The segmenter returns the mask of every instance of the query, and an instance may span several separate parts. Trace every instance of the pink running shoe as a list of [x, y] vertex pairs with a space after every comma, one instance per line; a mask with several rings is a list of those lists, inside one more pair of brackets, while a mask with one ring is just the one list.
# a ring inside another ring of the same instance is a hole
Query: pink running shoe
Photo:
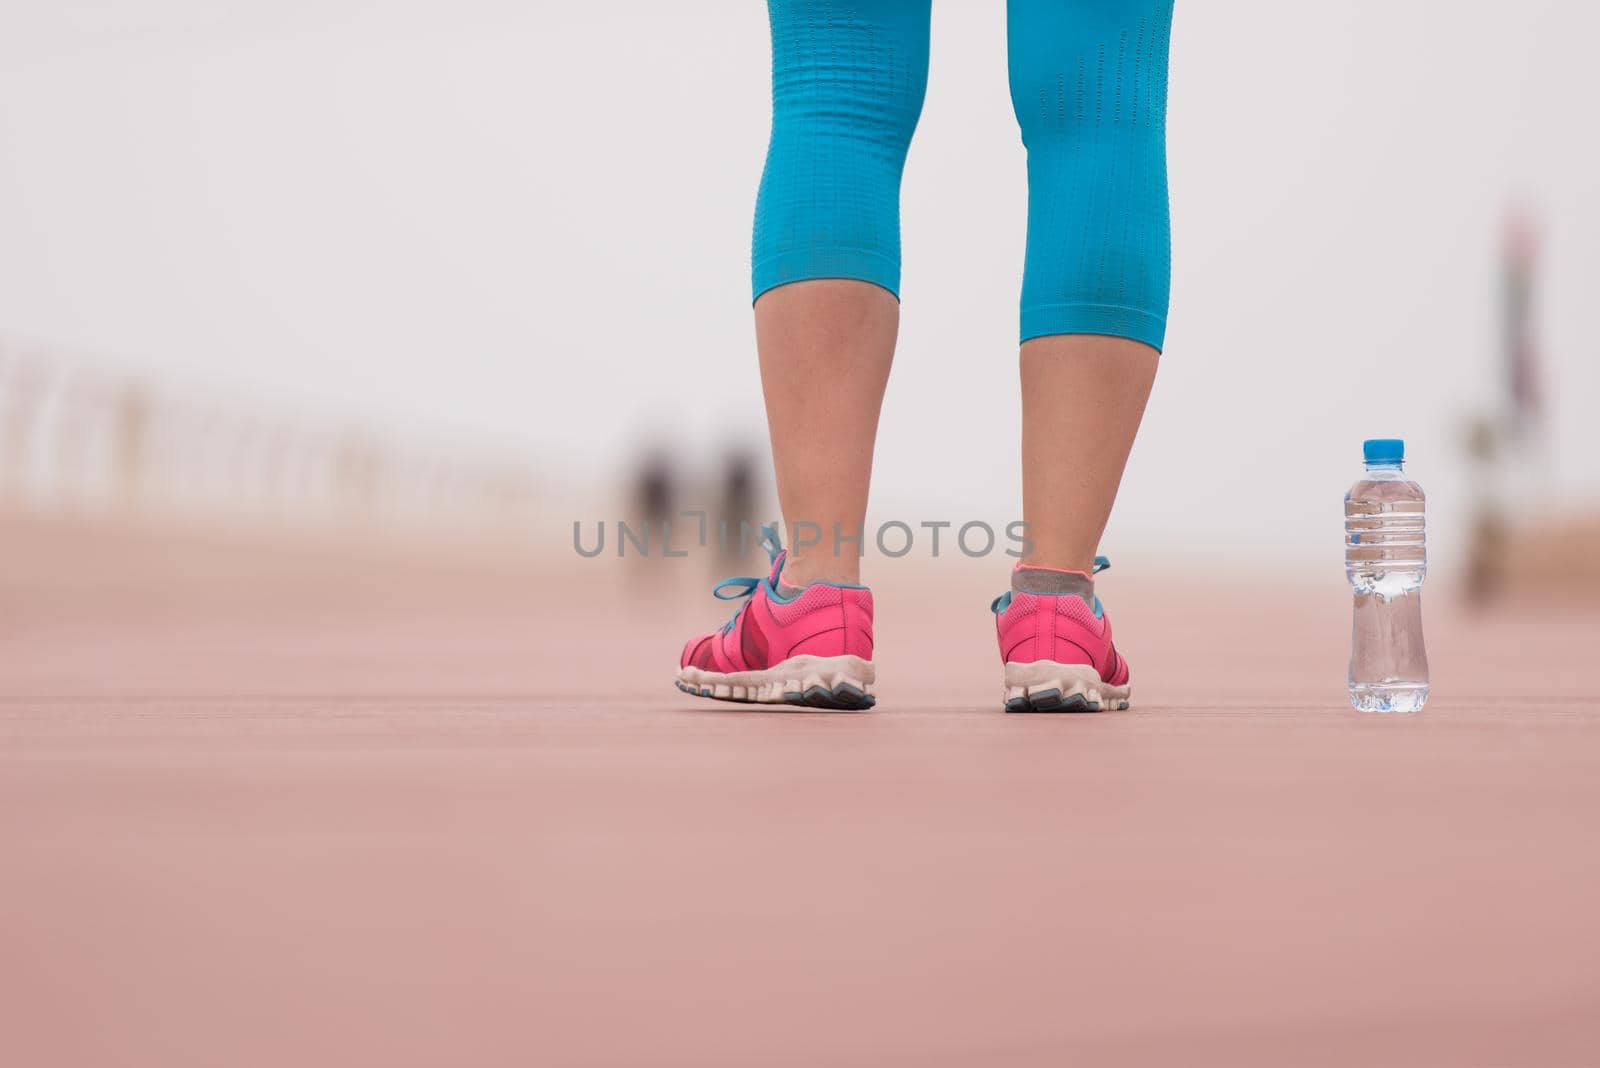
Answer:
[[763, 527], [764, 541], [773, 563], [767, 579], [735, 578], [718, 583], [713, 592], [721, 600], [750, 597], [721, 629], [690, 640], [683, 649], [675, 685], [686, 693], [721, 700], [771, 704], [784, 703], [824, 709], [855, 710], [870, 708], [875, 703], [872, 625], [873, 605], [871, 591], [861, 586], [814, 583], [788, 601], [781, 598], [776, 587], [786, 558], [774, 527]]
[[[1128, 665], [1113, 646], [1111, 625], [1097, 596], [1092, 607], [1076, 594], [1051, 595], [1009, 591], [993, 601], [1000, 653], [1004, 666], [1004, 709], [1008, 712], [1096, 711], [1103, 709], [1127, 709], [1130, 697]], [[1107, 558], [1096, 557], [1094, 573], [1110, 567]]]

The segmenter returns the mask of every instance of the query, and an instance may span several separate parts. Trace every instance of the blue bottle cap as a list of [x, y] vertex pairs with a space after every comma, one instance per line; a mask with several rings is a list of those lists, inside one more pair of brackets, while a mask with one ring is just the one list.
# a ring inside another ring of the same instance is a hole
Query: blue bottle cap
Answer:
[[1365, 464], [1398, 464], [1404, 460], [1404, 439], [1368, 439], [1363, 442], [1363, 451]]

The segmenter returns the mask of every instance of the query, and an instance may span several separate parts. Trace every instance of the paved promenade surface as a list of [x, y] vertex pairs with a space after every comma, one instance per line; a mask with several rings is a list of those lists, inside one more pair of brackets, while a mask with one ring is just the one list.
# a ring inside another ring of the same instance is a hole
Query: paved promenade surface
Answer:
[[[556, 1066], [1589, 1065], [1600, 1063], [1600, 606], [1517, 605], [1477, 618], [1429, 591], [1434, 701], [1415, 718], [1357, 716], [1342, 704], [1349, 601], [1340, 573], [1271, 591], [1271, 610], [1207, 588], [1163, 584], [1134, 564], [1103, 578], [1134, 673], [1134, 709], [1097, 715], [1003, 716], [987, 606], [996, 568], [888, 566], [878, 578], [881, 705], [868, 714], [766, 712], [688, 698], [670, 687], [671, 662], [689, 626], [721, 622], [695, 561], [662, 585], [696, 591], [614, 616], [614, 586], [573, 560], [539, 567], [509, 552], [452, 557], [9, 522], [0, 538], [0, 1062], [25, 1066], [544, 1065]], [[934, 583], [961, 591], [953, 600], [923, 596]]]

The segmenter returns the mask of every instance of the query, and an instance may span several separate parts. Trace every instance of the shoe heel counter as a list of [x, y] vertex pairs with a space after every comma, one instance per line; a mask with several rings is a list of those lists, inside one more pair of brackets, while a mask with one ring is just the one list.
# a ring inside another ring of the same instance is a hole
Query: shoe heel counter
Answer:
[[843, 608], [844, 618], [844, 653], [869, 661], [872, 657], [874, 644], [873, 627], [873, 602], [870, 590], [862, 589], [844, 590]]
[[[817, 595], [819, 603], [814, 603], [806, 612], [800, 630], [811, 634], [788, 648], [786, 656], [806, 655], [827, 657], [851, 655], [870, 661], [873, 647], [872, 620], [872, 602], [870, 592], [864, 589], [832, 587]], [[820, 591], [824, 587], [812, 587]]]
[[1030, 594], [1016, 593], [1006, 611], [996, 616], [996, 632], [1001, 662], [1029, 663], [1040, 658], [1039, 597]]

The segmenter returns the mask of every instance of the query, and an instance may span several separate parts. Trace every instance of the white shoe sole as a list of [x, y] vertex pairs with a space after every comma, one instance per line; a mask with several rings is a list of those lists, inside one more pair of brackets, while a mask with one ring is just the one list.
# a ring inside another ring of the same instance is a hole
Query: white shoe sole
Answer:
[[1006, 662], [1004, 669], [1004, 709], [1008, 712], [1056, 712], [1122, 710], [1129, 708], [1131, 685], [1114, 686], [1104, 682], [1092, 666], [1080, 664], [1063, 664], [1046, 660], [1029, 663]]
[[874, 706], [875, 665], [871, 662], [851, 655], [832, 657], [800, 656], [789, 658], [767, 670], [721, 673], [690, 666], [679, 668], [676, 686], [686, 693], [712, 699], [747, 703], [782, 704], [837, 710], [861, 710]]

